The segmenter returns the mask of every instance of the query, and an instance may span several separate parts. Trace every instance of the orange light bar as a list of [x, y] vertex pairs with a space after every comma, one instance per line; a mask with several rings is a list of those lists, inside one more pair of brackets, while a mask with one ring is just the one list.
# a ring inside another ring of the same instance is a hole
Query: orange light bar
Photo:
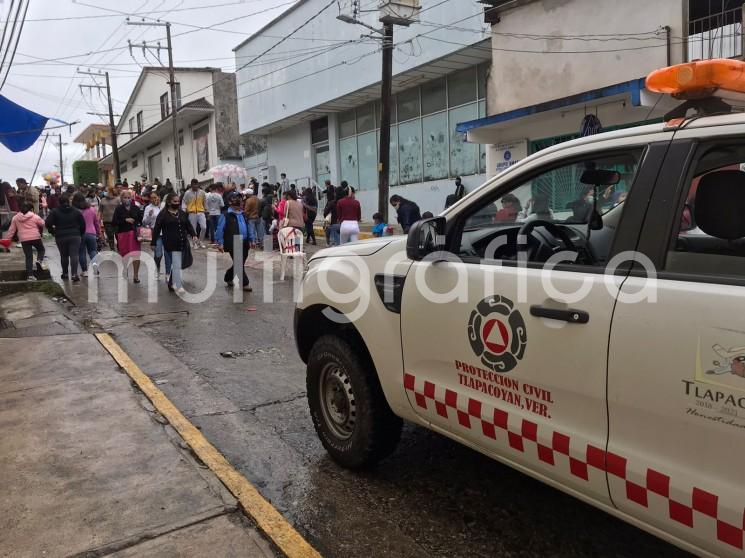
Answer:
[[740, 93], [745, 93], [745, 62], [737, 60], [723, 59], [715, 59], [691, 62], [668, 67], [653, 71], [646, 79], [646, 87], [649, 91], [670, 94], [678, 98], [692, 98], [709, 95], [720, 89]]

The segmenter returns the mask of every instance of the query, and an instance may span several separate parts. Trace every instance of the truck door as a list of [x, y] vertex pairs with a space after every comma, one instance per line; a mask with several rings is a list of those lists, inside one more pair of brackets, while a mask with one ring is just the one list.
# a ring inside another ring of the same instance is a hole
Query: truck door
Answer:
[[[405, 281], [402, 308], [405, 386], [412, 408], [436, 429], [546, 480], [601, 503], [609, 502], [603, 459], [607, 436], [606, 383], [608, 337], [617, 288], [605, 285], [604, 266], [614, 254], [636, 244], [648, 193], [661, 163], [664, 146], [654, 144], [542, 159], [508, 182], [499, 182], [448, 222], [448, 243], [453, 262], [415, 262]], [[616, 170], [622, 177], [618, 185], [593, 189], [580, 181], [587, 169]], [[594, 189], [604, 225], [586, 237]], [[549, 259], [561, 250], [577, 259], [551, 270]], [[518, 251], [518, 233], [526, 233], [527, 247]], [[529, 260], [518, 267], [518, 252]]]
[[[717, 555], [742, 555], [745, 495], [742, 464], [745, 460], [745, 171], [745, 141], [733, 137], [693, 144], [685, 137], [699, 135], [701, 130], [684, 130], [665, 163], [662, 175], [668, 178], [658, 183], [645, 223], [639, 248], [657, 268], [656, 301], [634, 302], [634, 294], [651, 285], [642, 277], [629, 277], [623, 285], [613, 320], [609, 354], [609, 438], [607, 470], [613, 504], [629, 515]], [[730, 130], [743, 138], [743, 126]], [[731, 131], [720, 126], [723, 134]]]

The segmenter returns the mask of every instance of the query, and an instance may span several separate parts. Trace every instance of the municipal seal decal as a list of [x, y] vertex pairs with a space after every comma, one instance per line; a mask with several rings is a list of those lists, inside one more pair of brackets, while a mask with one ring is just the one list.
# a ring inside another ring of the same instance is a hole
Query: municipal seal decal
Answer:
[[480, 359], [482, 364], [497, 373], [505, 373], [513, 370], [524, 356], [527, 344], [527, 333], [524, 319], [511, 300], [499, 295], [495, 295], [481, 300], [470, 316], [468, 324], [468, 338], [474, 352]]

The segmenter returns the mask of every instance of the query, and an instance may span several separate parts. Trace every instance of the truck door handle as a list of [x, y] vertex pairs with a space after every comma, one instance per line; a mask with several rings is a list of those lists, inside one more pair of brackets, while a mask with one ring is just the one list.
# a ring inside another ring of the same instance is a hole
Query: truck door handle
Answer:
[[589, 322], [589, 314], [585, 311], [574, 309], [561, 309], [551, 308], [535, 305], [530, 306], [530, 313], [532, 316], [564, 321], [577, 324], [585, 324]]

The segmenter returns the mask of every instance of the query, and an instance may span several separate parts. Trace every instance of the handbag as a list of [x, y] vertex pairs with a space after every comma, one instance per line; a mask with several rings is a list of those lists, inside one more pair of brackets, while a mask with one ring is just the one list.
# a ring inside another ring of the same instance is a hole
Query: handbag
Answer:
[[145, 227], [139, 227], [138, 232], [138, 242], [146, 242], [148, 243], [152, 241], [152, 229]]
[[193, 255], [191, 249], [190, 244], [188, 240], [184, 242], [184, 246], [182, 250], [182, 258], [181, 269], [186, 269], [190, 267], [193, 263]]

